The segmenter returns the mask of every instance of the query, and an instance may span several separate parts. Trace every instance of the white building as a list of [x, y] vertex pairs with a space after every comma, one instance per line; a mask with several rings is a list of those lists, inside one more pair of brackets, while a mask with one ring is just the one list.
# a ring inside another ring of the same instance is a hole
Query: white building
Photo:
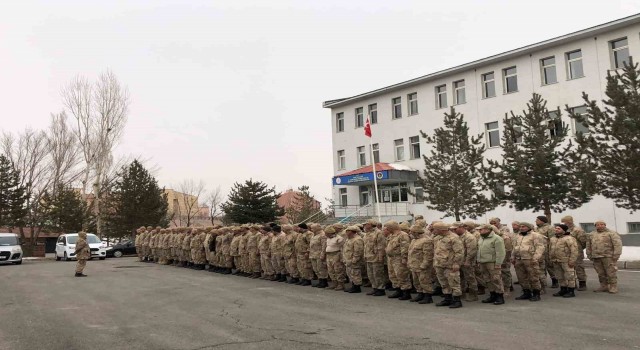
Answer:
[[[411, 215], [423, 214], [427, 220], [439, 219], [443, 214], [428, 210], [420, 199], [421, 189], [416, 187], [417, 172], [425, 168], [421, 153], [426, 146], [420, 135], [420, 129], [428, 134], [442, 125], [443, 115], [452, 104], [464, 116], [473, 134], [485, 133], [488, 149], [484, 156], [493, 159], [501, 158], [500, 140], [505, 112], [521, 112], [534, 92], [542, 95], [547, 101], [550, 110], [560, 107], [563, 121], [570, 127], [569, 133], [572, 137], [581, 127], [572, 121], [564, 111], [566, 105], [578, 109], [583, 108], [582, 92], [599, 101], [605, 98], [606, 72], [622, 67], [622, 63], [640, 52], [640, 14], [608, 23], [434, 73], [351, 97], [323, 102], [323, 107], [331, 109], [333, 156], [334, 161], [333, 200], [343, 208], [336, 208], [336, 216], [365, 216], [374, 214], [372, 206], [355, 211], [374, 200], [369, 139], [364, 134], [363, 129], [367, 114], [371, 115], [373, 148], [378, 168], [380, 201], [382, 205], [381, 214], [387, 218], [409, 219]], [[621, 234], [640, 233], [640, 213], [631, 214], [626, 210], [615, 207], [612, 201], [599, 197], [577, 210], [565, 212], [588, 229], [596, 219], [601, 218]], [[514, 220], [532, 221], [543, 213], [517, 212], [507, 207], [499, 207], [478, 221], [487, 221], [489, 217], [498, 216], [504, 224]], [[561, 214], [554, 214], [554, 222], [558, 222]]]

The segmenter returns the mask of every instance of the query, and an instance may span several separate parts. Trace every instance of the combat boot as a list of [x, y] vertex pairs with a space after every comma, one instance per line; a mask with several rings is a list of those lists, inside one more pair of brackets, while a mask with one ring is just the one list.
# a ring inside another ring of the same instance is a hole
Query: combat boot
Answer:
[[478, 285], [478, 293], [476, 294], [480, 295], [484, 295], [486, 292], [485, 287], [481, 285]]
[[418, 301], [418, 304], [429, 304], [433, 303], [432, 295], [428, 293], [424, 293], [424, 296], [422, 300]]
[[575, 297], [575, 291], [574, 293], [575, 288], [572, 288], [566, 287], [566, 291], [564, 295], [563, 294], [563, 298], [568, 298]]
[[292, 284], [298, 284], [300, 283], [300, 279], [298, 278], [291, 278], [289, 282], [287, 283]]
[[599, 288], [593, 291], [596, 292], [607, 292], [609, 291], [609, 287], [608, 284], [604, 283], [606, 284], [601, 283]]
[[375, 293], [374, 292], [373, 296], [385, 296], [386, 294], [385, 290], [383, 289], [377, 289]]
[[400, 288], [394, 288], [394, 293], [393, 293], [387, 297], [389, 298], [399, 298], [402, 294]]
[[434, 296], [441, 296], [443, 295], [442, 288], [441, 286], [437, 286], [434, 290], [435, 291], [431, 294]]
[[608, 292], [612, 294], [617, 294], [618, 292], [617, 283], [611, 283], [608, 288]]
[[410, 300], [410, 302], [417, 302], [421, 301], [424, 297], [425, 296], [424, 293], [420, 292], [415, 296], [415, 297]]
[[553, 294], [551, 294], [555, 297], [560, 297], [564, 296], [567, 292], [567, 287], [561, 287], [559, 291]]
[[75, 275], [75, 277], [87, 277], [87, 275], [84, 275], [86, 274], [76, 272]]
[[449, 308], [461, 308], [462, 306], [462, 304], [460, 296], [453, 296], [453, 299], [450, 305], [449, 304]]
[[484, 303], [494, 303], [497, 299], [497, 293], [493, 292], [490, 292], [490, 296], [487, 298], [482, 300], [481, 302]]
[[385, 285], [385, 290], [390, 290], [388, 291], [394, 290], [394, 289], [391, 282], [387, 282]]
[[453, 300], [452, 299], [452, 295], [450, 294], [443, 294], [444, 298], [443, 300], [436, 304], [436, 306], [448, 306], [452, 305]]
[[501, 305], [505, 303], [504, 298], [504, 294], [500, 293], [496, 293], [496, 300], [492, 303], [495, 305]]
[[519, 296], [514, 299], [518, 300], [528, 300], [532, 297], [531, 290], [527, 289], [523, 289], [522, 291], [522, 295]]
[[348, 292], [351, 293], [361, 293], [361, 286], [359, 285], [353, 285], [350, 291]]
[[304, 283], [305, 279], [301, 278], [294, 284], [298, 285], [302, 285]]
[[375, 289], [374, 287], [372, 290], [366, 293], [366, 295], [370, 295], [368, 296], [374, 295], [377, 291], [376, 287]]
[[287, 282], [287, 274], [281, 274], [280, 277], [281, 278], [277, 281], [280, 282]]
[[472, 291], [470, 290], [467, 294], [465, 301], [471, 302], [479, 300], [478, 299], [478, 295], [476, 291]]
[[580, 291], [585, 291], [587, 290], [586, 281], [579, 281], [579, 284], [577, 290]]
[[535, 290], [532, 291], [532, 295], [530, 299], [529, 300], [533, 302], [536, 302], [541, 300], [540, 295], [540, 290], [533, 289]]
[[558, 280], [557, 278], [552, 278], [552, 283], [551, 288], [557, 288], [559, 287]]
[[320, 282], [318, 288], [327, 288], [328, 286], [328, 282], [327, 278], [324, 278], [320, 279]]
[[403, 289], [402, 294], [398, 299], [399, 300], [410, 300], [411, 298], [410, 290], [404, 290]]
[[311, 281], [307, 279], [303, 279], [301, 284], [299, 285], [304, 286], [308, 286], [312, 285]]

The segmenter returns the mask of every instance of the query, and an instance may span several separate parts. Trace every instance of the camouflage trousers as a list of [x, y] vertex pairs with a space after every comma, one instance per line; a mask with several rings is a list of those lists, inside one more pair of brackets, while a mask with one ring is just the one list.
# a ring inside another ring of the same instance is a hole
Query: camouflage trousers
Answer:
[[285, 264], [285, 260], [283, 258], [281, 254], [276, 253], [272, 253], [271, 258], [271, 262], [273, 267], [276, 274], [286, 274], [287, 272]]
[[580, 253], [576, 261], [575, 266], [575, 271], [577, 276], [577, 280], [586, 282], [587, 278], [584, 265], [584, 255], [582, 251], [580, 251]]
[[359, 263], [354, 264], [350, 263], [345, 265], [346, 272], [349, 279], [353, 285], [358, 285], [358, 286], [362, 285], [362, 265]]
[[409, 290], [412, 288], [410, 272], [406, 264], [402, 262], [402, 257], [398, 256], [396, 257], [389, 257], [389, 277], [392, 283], [394, 288], [399, 288], [403, 290]]
[[470, 266], [460, 266], [461, 282], [462, 283], [461, 288], [465, 290], [467, 289], [471, 292], [477, 293], [478, 289], [478, 284], [476, 276], [476, 268], [475, 264]]
[[262, 270], [266, 276], [271, 276], [275, 274], [275, 272], [274, 268], [272, 264], [271, 257], [265, 252], [265, 253], [260, 255], [260, 266]]
[[253, 253], [252, 251], [249, 256], [250, 268], [251, 272], [256, 273], [260, 273], [262, 270], [261, 263], [261, 259], [259, 253], [257, 252]]
[[285, 259], [285, 264], [287, 272], [292, 278], [299, 278], [300, 276], [297, 266], [297, 262], [295, 254], [290, 256]]
[[550, 259], [549, 250], [550, 247], [548, 247], [547, 250], [545, 260], [546, 269], [545, 270], [547, 274], [548, 274], [551, 279], [556, 278], [555, 273], [555, 269], [553, 265], [553, 263]]
[[367, 262], [366, 265], [367, 275], [371, 283], [373, 289], [384, 289], [386, 282], [386, 276], [384, 263], [374, 262]]
[[213, 263], [215, 259], [215, 252], [213, 251], [211, 251], [207, 248], [205, 249], [206, 253], [206, 260], [210, 263], [208, 264], [213, 265]]
[[144, 257], [143, 248], [141, 247], [136, 247], [136, 252], [138, 256], [140, 262], [141, 261], [142, 261]]
[[326, 252], [326, 260], [329, 277], [331, 278], [331, 280], [339, 284], [345, 283], [345, 267], [341, 259], [341, 252]]
[[308, 254], [298, 254], [296, 259], [297, 263], [298, 272], [299, 272], [301, 278], [311, 280], [313, 279], [313, 270], [312, 268], [311, 261], [308, 256]]
[[76, 265], [75, 273], [82, 273], [85, 267], [86, 267], [87, 259], [78, 259]]
[[244, 272], [252, 272], [250, 266], [250, 260], [247, 253], [243, 253], [240, 255], [241, 267], [241, 271]]
[[191, 262], [192, 262], [191, 256], [191, 252], [190, 249], [182, 249], [183, 257], [184, 261]]
[[547, 285], [546, 274], [547, 266], [547, 262], [543, 257], [538, 263], [538, 275], [540, 286], [542, 290], [545, 290]]
[[485, 281], [487, 281], [487, 289], [491, 292], [502, 294], [504, 293], [504, 288], [502, 276], [501, 277], [502, 268], [498, 269], [495, 268], [495, 262], [488, 262], [486, 263], [480, 263], [481, 270]]
[[191, 256], [193, 263], [197, 265], [201, 265], [206, 264], [206, 256], [205, 252], [203, 248], [198, 248], [200, 249], [196, 249], [192, 250]]
[[515, 264], [515, 268], [517, 277], [520, 284], [523, 289], [534, 290], [541, 290], [541, 285], [539, 276], [540, 272], [539, 273], [540, 264], [532, 260], [526, 260], [516, 259]]
[[558, 280], [560, 288], [561, 287], [576, 288], [576, 274], [575, 267], [569, 267], [568, 262], [553, 262], [555, 270], [555, 275]]
[[462, 294], [460, 282], [460, 275], [459, 271], [454, 271], [449, 267], [436, 267], [436, 273], [439, 281], [442, 287], [443, 294], [451, 294], [454, 296], [461, 296]]
[[503, 264], [501, 266], [501, 275], [503, 288], [509, 290], [509, 289], [512, 285], [511, 261], [511, 256], [512, 252], [507, 250]]
[[316, 258], [312, 258], [311, 261], [312, 267], [314, 272], [317, 276], [320, 279], [324, 279], [328, 278], [328, 270], [327, 266], [326, 259]]
[[484, 279], [484, 278], [482, 274], [481, 268], [479, 264], [476, 264], [474, 268], [474, 271], [476, 279], [478, 286], [481, 286], [486, 288], [487, 284], [487, 283]]
[[242, 266], [242, 260], [240, 256], [233, 256], [233, 262], [235, 269], [239, 271], [243, 271]]
[[223, 268], [224, 267], [229, 269], [233, 267], [233, 257], [227, 254], [223, 254], [224, 262]]
[[426, 269], [417, 269], [411, 270], [412, 277], [413, 281], [413, 285], [418, 293], [427, 293], [431, 294], [433, 292], [432, 275], [432, 271], [431, 267]]
[[616, 264], [612, 258], [603, 257], [603, 258], [592, 258], [594, 269], [596, 270], [600, 284], [617, 284], [617, 269]]

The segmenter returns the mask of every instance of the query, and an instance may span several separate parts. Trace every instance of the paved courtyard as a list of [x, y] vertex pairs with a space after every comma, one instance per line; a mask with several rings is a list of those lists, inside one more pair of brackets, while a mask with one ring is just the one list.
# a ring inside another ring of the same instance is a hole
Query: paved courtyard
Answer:
[[[515, 301], [511, 295], [502, 307], [474, 302], [456, 310], [389, 299], [385, 297], [372, 297], [266, 281], [138, 262], [133, 257], [89, 262], [86, 271], [88, 278], [73, 278], [74, 263], [48, 260], [26, 261], [20, 266], [0, 266], [0, 350], [65, 349], [183, 349], [187, 350], [226, 349], [564, 349], [640, 349], [640, 271], [619, 271], [620, 295], [581, 292], [573, 299], [554, 298], [544, 294], [542, 302]], [[593, 270], [589, 269], [589, 289], [597, 285]]]

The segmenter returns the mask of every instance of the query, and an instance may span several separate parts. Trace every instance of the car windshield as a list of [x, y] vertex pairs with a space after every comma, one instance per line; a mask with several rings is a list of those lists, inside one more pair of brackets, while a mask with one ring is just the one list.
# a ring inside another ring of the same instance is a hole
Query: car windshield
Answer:
[[[101, 243], [101, 242], [97, 236], [92, 234], [88, 234], [87, 237], [87, 242], [90, 243]], [[67, 243], [70, 244], [74, 244], [77, 242], [78, 238], [78, 236], [68, 236], [67, 239]]]
[[8, 246], [19, 245], [19, 244], [17, 236], [0, 236], [0, 246]]

